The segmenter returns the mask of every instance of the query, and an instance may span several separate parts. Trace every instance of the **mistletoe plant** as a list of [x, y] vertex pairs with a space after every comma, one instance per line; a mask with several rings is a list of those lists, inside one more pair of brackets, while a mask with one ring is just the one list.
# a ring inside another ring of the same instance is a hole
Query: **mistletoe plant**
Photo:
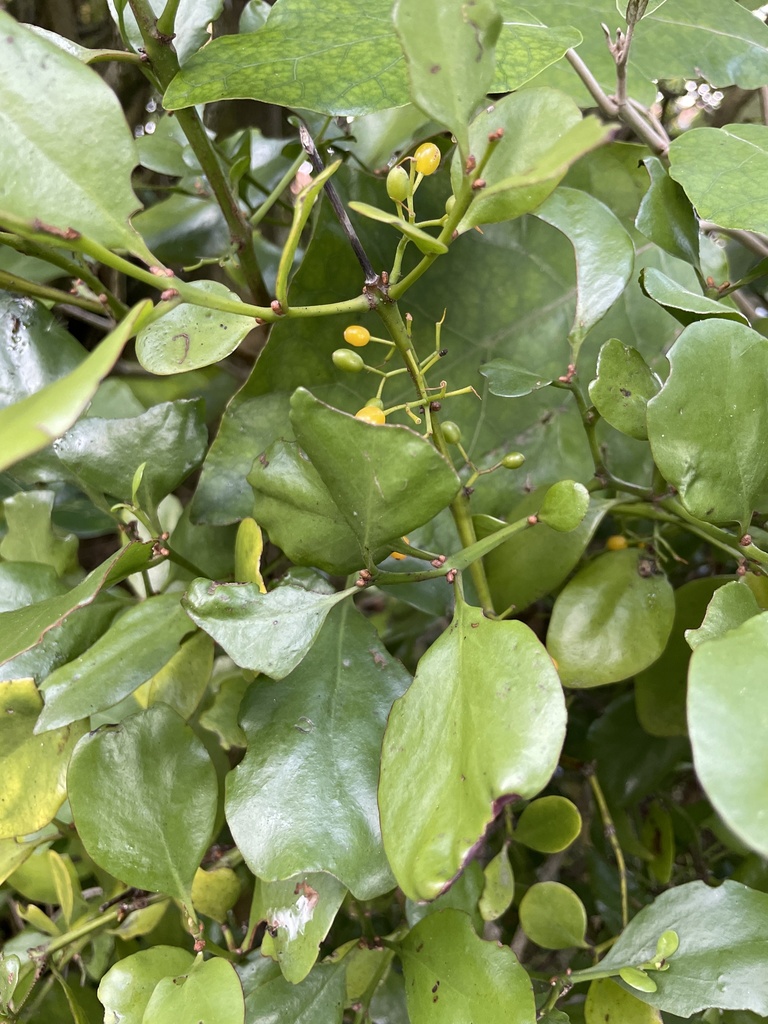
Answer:
[[756, 0], [592, 0], [576, 4], [531, 0], [275, 0], [124, 0], [18, 4], [0, 12], [0, 304], [0, 836], [1, 1020], [114, 1024], [461, 1024], [755, 1022], [768, 1019], [768, 368], [765, 283], [768, 276], [768, 32]]

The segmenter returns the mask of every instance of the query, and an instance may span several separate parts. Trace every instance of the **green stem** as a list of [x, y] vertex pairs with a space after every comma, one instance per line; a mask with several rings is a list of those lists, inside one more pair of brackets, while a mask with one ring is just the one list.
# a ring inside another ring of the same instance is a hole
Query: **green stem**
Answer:
[[168, 552], [168, 560], [189, 572], [195, 577], [208, 578], [208, 574], [181, 555], [168, 545], [166, 545]]
[[[119, 906], [112, 910], [88, 921], [76, 928], [55, 938], [47, 945], [45, 952], [48, 956], [91, 934], [119, 921], [124, 912]], [[169, 901], [170, 897], [163, 895], [157, 895], [144, 900], [140, 909], [150, 905]]]
[[[175, 111], [175, 117], [195, 154], [216, 198], [229, 229], [232, 240], [238, 251], [241, 269], [247, 286], [252, 298], [266, 300], [268, 296], [258, 263], [253, 242], [253, 231], [244, 214], [215, 148], [195, 108], [191, 107]], [[155, 16], [148, 0], [128, 0], [139, 27], [152, 71], [163, 92], [179, 71], [179, 64], [169, 36], [160, 30], [160, 24], [174, 20], [179, 0], [169, 0], [159, 20]]]
[[26, 280], [10, 273], [0, 270], [0, 288], [20, 294], [43, 300], [50, 301], [59, 305], [63, 304], [80, 308], [103, 316], [105, 312], [104, 306], [100, 302], [72, 294], [50, 286]]
[[626, 866], [623, 853], [616, 834], [616, 829], [601, 787], [594, 771], [590, 770], [588, 780], [603, 821], [605, 835], [612, 849], [616, 860], [619, 876], [622, 923], [622, 929], [626, 929], [629, 919], [627, 877]]
[[180, 0], [167, 0], [166, 4], [161, 14], [157, 19], [157, 31], [160, 35], [172, 38], [175, 30], [175, 22]]
[[250, 218], [251, 227], [254, 228], [259, 224], [280, 198], [282, 194], [294, 179], [299, 169], [306, 159], [306, 156], [302, 150], [275, 187]]

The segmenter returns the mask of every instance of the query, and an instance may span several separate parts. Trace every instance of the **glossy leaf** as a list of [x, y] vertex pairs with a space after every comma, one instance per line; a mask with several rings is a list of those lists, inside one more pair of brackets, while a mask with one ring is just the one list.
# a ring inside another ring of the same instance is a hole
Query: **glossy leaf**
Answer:
[[[487, 162], [482, 175], [487, 185], [477, 193], [458, 229], [462, 232], [481, 224], [509, 220], [535, 209], [552, 193], [572, 162], [596, 146], [604, 138], [604, 130], [594, 118], [583, 119], [577, 106], [567, 97], [550, 89], [529, 89], [505, 97], [476, 117], [469, 129], [469, 152], [482, 154], [488, 146], [488, 134], [501, 129], [504, 133]], [[454, 191], [458, 190], [463, 173], [463, 164], [457, 153], [450, 168]]]
[[660, 895], [652, 904], [643, 908], [630, 922], [610, 951], [595, 970], [614, 970], [647, 962], [654, 956], [658, 939], [664, 931], [673, 928], [679, 935], [679, 948], [669, 961], [669, 970], [651, 972], [658, 991], [638, 996], [649, 1005], [681, 1017], [688, 1017], [706, 1008], [742, 1008], [765, 1016], [768, 1012], [768, 981], [760, 970], [768, 934], [768, 895], [727, 880], [714, 889], [699, 881], [680, 885]]
[[536, 882], [524, 894], [519, 906], [520, 925], [530, 940], [545, 949], [563, 949], [584, 946], [587, 921], [586, 911], [582, 902], [573, 890], [558, 881]]
[[637, 551], [625, 550], [602, 554], [582, 569], [559, 594], [553, 609], [547, 636], [547, 648], [557, 663], [560, 677], [565, 685], [578, 688], [597, 686], [627, 678], [652, 664], [663, 652], [672, 628], [674, 613], [674, 593], [666, 577], [652, 560], [639, 556]]
[[67, 793], [66, 778], [67, 766], [73, 747], [85, 730], [85, 724], [80, 722], [38, 738], [33, 733], [34, 725], [43, 703], [33, 680], [21, 679], [0, 683], [0, 772], [3, 782], [0, 792], [0, 839], [31, 834], [49, 823], [59, 809]]
[[489, 89], [494, 75], [495, 46], [501, 27], [501, 18], [492, 0], [475, 0], [464, 4], [458, 0], [396, 0], [393, 11], [394, 22], [405, 56], [412, 101], [438, 123], [446, 127], [455, 135], [462, 158], [466, 159], [469, 154], [468, 126], [472, 116]]
[[223, 750], [229, 750], [233, 747], [246, 747], [246, 737], [239, 724], [239, 708], [243, 696], [253, 678], [253, 674], [234, 667], [228, 658], [216, 660], [210, 686], [209, 697], [199, 718], [201, 726], [217, 735]]
[[159, 704], [123, 720], [119, 725], [98, 731], [83, 738], [74, 751], [68, 774], [68, 792], [78, 832], [89, 855], [100, 866], [129, 885], [148, 890], [164, 892], [189, 904], [193, 876], [211, 839], [216, 811], [218, 789], [215, 770], [201, 741], [172, 709]]
[[536, 1017], [533, 995], [527, 974], [509, 948], [481, 940], [475, 933], [467, 915], [449, 909], [427, 917], [408, 933], [400, 948], [410, 1020], [416, 1024], [455, 1024], [459, 1021], [481, 1020], [486, 1024], [534, 1024]]
[[[88, 717], [117, 703], [159, 672], [178, 650], [183, 638], [194, 631], [194, 625], [179, 604], [179, 594], [167, 594], [150, 598], [126, 611], [97, 642], [78, 658], [56, 670], [46, 679], [42, 688], [46, 704], [35, 727], [38, 734]], [[142, 638], [139, 646], [136, 641], [137, 636]]]
[[635, 700], [639, 722], [649, 734], [657, 736], [687, 735], [686, 714], [687, 676], [691, 650], [684, 637], [687, 630], [700, 626], [711, 598], [726, 581], [722, 576], [691, 580], [675, 590], [675, 616], [668, 643], [661, 657], [651, 666], [637, 675], [635, 682]]
[[484, 872], [485, 882], [482, 894], [479, 903], [479, 910], [484, 921], [492, 921], [501, 917], [512, 904], [515, 892], [514, 874], [510, 861], [506, 843], [499, 852], [487, 864]]
[[245, 1008], [243, 990], [233, 965], [218, 956], [205, 961], [200, 953], [192, 966], [182, 975], [172, 978], [167, 977], [160, 980], [153, 991], [145, 1009], [142, 1024], [208, 1024], [223, 1020], [236, 1024], [245, 1024]]
[[367, 204], [353, 201], [349, 205], [354, 212], [373, 220], [390, 225], [414, 242], [419, 251], [425, 254], [443, 254], [448, 251], [448, 247], [427, 232], [392, 213]]
[[257, 952], [239, 969], [245, 996], [247, 1024], [286, 1024], [290, 1021], [299, 1024], [341, 1024], [346, 997], [345, 963], [317, 965], [301, 983], [295, 986], [283, 977], [278, 966]]
[[482, 895], [484, 884], [484, 871], [477, 859], [469, 862], [453, 884], [436, 898], [429, 902], [405, 900], [405, 915], [408, 924], [412, 927], [429, 915], [447, 909], [459, 910], [469, 917], [476, 933], [482, 935], [482, 920], [478, 905]]
[[258, 584], [221, 584], [203, 579], [196, 579], [181, 602], [191, 619], [214, 639], [240, 667], [263, 673], [274, 679], [282, 679], [293, 671], [310, 650], [327, 616], [334, 606], [351, 594], [352, 589], [335, 593], [321, 593], [285, 584], [263, 595]]
[[658, 157], [647, 157], [643, 162], [650, 176], [650, 187], [641, 202], [635, 222], [637, 229], [649, 239], [674, 257], [685, 260], [696, 267], [700, 268], [698, 221], [690, 202], [680, 185], [672, 179]]
[[488, 380], [488, 388], [491, 394], [506, 398], [515, 398], [522, 397], [549, 385], [552, 381], [530, 371], [514, 365], [505, 360], [493, 360], [481, 367], [480, 372]]
[[175, 946], [156, 945], [149, 949], [142, 950], [118, 961], [104, 976], [99, 984], [98, 995], [105, 1011], [105, 1020], [114, 1020], [124, 1024], [142, 1024], [144, 1012], [154, 989], [161, 980], [178, 976], [194, 964], [194, 954]]
[[693, 651], [703, 642], [720, 637], [743, 624], [749, 619], [760, 613], [761, 609], [754, 595], [749, 587], [738, 581], [731, 581], [716, 590], [706, 609], [706, 613], [698, 628], [690, 628], [685, 631], [685, 640]]
[[[174, 24], [174, 36], [173, 44], [181, 65], [210, 39], [210, 25], [221, 13], [223, 5], [222, 0], [180, 0]], [[121, 9], [122, 24], [125, 28], [126, 42], [136, 51], [144, 46], [143, 40], [129, 5], [122, 0], [107, 0], [114, 17], [116, 8]], [[149, 0], [151, 10], [158, 16], [163, 12], [166, 0]]]
[[575, 531], [583, 521], [588, 511], [590, 499], [588, 490], [581, 484], [570, 480], [564, 480], [552, 485], [545, 493], [538, 513], [539, 522], [557, 532], [565, 533]]
[[564, 797], [553, 795], [539, 798], [531, 802], [523, 811], [515, 827], [514, 837], [516, 841], [532, 849], [542, 853], [551, 854], [564, 850], [574, 842], [580, 833], [582, 825], [581, 815], [576, 805]]
[[53, 566], [59, 576], [77, 570], [77, 558], [78, 540], [73, 534], [57, 529], [50, 521], [56, 495], [51, 491], [36, 491], [32, 492], [19, 492], [3, 502], [3, 510], [8, 531], [0, 543], [0, 557], [8, 561], [29, 562]]
[[[593, 498], [582, 522], [574, 531], [562, 534], [541, 523], [533, 530], [513, 536], [484, 559], [488, 581], [496, 610], [500, 613], [512, 605], [520, 612], [534, 601], [556, 589], [573, 571], [610, 506], [608, 502]], [[508, 517], [510, 523], [539, 511], [544, 488], [532, 491], [513, 508]], [[479, 539], [503, 527], [506, 523], [485, 517], [474, 517], [475, 527]]]
[[[284, 879], [306, 871], [326, 871], [336, 876], [359, 899], [370, 899], [395, 887], [381, 843], [376, 795], [382, 737], [392, 702], [404, 692], [410, 679], [404, 669], [386, 653], [370, 626], [349, 602], [333, 611], [303, 663], [278, 684], [260, 680], [251, 687], [242, 705], [241, 723], [248, 739], [248, 753], [227, 779], [227, 819], [236, 842], [251, 870], [262, 879]], [[357, 737], [351, 747], [346, 738]]]
[[768, 341], [745, 326], [715, 319], [690, 325], [682, 333], [668, 355], [672, 371], [660, 393], [648, 403], [647, 421], [649, 437], [656, 464], [667, 481], [677, 488], [684, 506], [693, 516], [710, 521], [748, 523], [768, 474]]
[[568, 48], [578, 46], [582, 39], [581, 32], [570, 26], [547, 27], [551, 23], [542, 23], [527, 9], [527, 5], [520, 5], [512, 0], [496, 0], [496, 5], [502, 17], [502, 28], [497, 41], [494, 77], [489, 92], [497, 94], [514, 91], [560, 59]]
[[146, 707], [161, 702], [171, 707], [185, 720], [190, 720], [205, 693], [212, 671], [214, 659], [214, 643], [208, 635], [196, 629], [191, 635], [184, 637], [182, 643], [160, 670], [134, 692], [134, 697], [140, 706]]
[[659, 1011], [645, 1003], [636, 995], [609, 978], [592, 981], [588, 991], [584, 1011], [586, 1024], [603, 1024], [610, 1020], [620, 1021], [624, 1024], [664, 1024]]
[[729, 827], [751, 848], [764, 855], [768, 854], [768, 825], [764, 808], [764, 795], [768, 780], [768, 770], [758, 738], [762, 733], [768, 710], [764, 681], [768, 661], [765, 645], [768, 634], [768, 614], [763, 613], [753, 617], [720, 637], [700, 645], [692, 656], [689, 674], [688, 721], [696, 772], [709, 799]]
[[[352, 528], [344, 519], [316, 469], [301, 452], [297, 444], [278, 440], [255, 461], [248, 478], [255, 496], [254, 514], [271, 539], [295, 564], [312, 566], [339, 575], [345, 575], [363, 566], [364, 559]], [[373, 560], [380, 561], [391, 549], [391, 544], [376, 549]]]
[[[111, 370], [129, 339], [151, 304], [146, 300], [136, 306], [106, 338], [70, 373], [50, 383], [14, 404], [0, 409], [0, 471], [39, 451], [70, 428], [96, 392], [99, 383]], [[0, 19], [10, 18], [0, 12]]]
[[207, 433], [204, 422], [204, 403], [200, 400], [163, 403], [156, 405], [137, 417], [114, 419], [91, 417], [83, 418], [56, 443], [55, 450], [62, 461], [86, 486], [124, 501], [131, 501], [134, 487], [134, 476], [142, 463], [146, 463], [138, 490], [138, 500], [142, 506], [154, 512], [162, 499], [179, 485], [201, 462], [207, 446]]
[[736, 308], [727, 304], [690, 291], [654, 268], [646, 268], [640, 274], [640, 284], [645, 294], [656, 302], [685, 326], [698, 321], [716, 317], [734, 321], [748, 326], [748, 319]]
[[[254, 318], [207, 308], [186, 303], [181, 303], [165, 315], [140, 331], [136, 340], [136, 356], [144, 368], [154, 374], [166, 375], [186, 372], [218, 362], [234, 351], [256, 324]], [[222, 297], [235, 300], [239, 297], [218, 281], [201, 281], [194, 285], [203, 291]]]
[[530, 798], [545, 786], [555, 766], [563, 740], [565, 716], [562, 691], [552, 663], [534, 634], [520, 622], [487, 620], [480, 610], [459, 602], [451, 625], [421, 659], [413, 685], [392, 709], [382, 751], [379, 800], [385, 849], [399, 886], [413, 899], [431, 899], [438, 895], [463, 867], [500, 805], [513, 796]]
[[196, 912], [210, 917], [220, 923], [227, 923], [227, 913], [235, 904], [240, 894], [241, 886], [240, 880], [233, 869], [219, 866], [209, 870], [198, 868], [195, 874], [191, 889], [192, 902]]
[[309, 873], [278, 882], [266, 882], [256, 877], [250, 914], [249, 931], [263, 921], [268, 926], [261, 945], [262, 955], [271, 957], [277, 961], [284, 977], [293, 984], [299, 984], [310, 972], [318, 957], [320, 943], [325, 939], [348, 890], [337, 879], [327, 873]]
[[[5, 113], [0, 162], [0, 210], [59, 231], [72, 229], [92, 237], [108, 247], [126, 248], [140, 256], [150, 256], [139, 235], [130, 227], [129, 219], [141, 206], [131, 187], [131, 173], [138, 160], [130, 131], [115, 94], [95, 71], [37, 34], [16, 23], [8, 14], [0, 11], [0, 32], [6, 41], [4, 66], [7, 73], [0, 91], [0, 105]], [[80, 131], [84, 122], [90, 126], [87, 137]], [[109, 153], [109, 162], [103, 159], [105, 151]]]
[[371, 555], [386, 541], [399, 538], [427, 522], [450, 503], [459, 489], [459, 481], [453, 468], [427, 440], [406, 427], [370, 424], [332, 408], [301, 388], [291, 398], [291, 420], [298, 440], [356, 536], [364, 552]]
[[621, 343], [618, 339], [611, 339], [602, 346], [598, 357], [597, 376], [589, 385], [589, 396], [599, 413], [610, 425], [631, 437], [641, 440], [647, 439], [646, 410], [648, 400], [658, 393], [662, 384], [637, 350]]
[[565, 234], [574, 248], [577, 270], [577, 303], [574, 322], [568, 337], [572, 353], [572, 361], [576, 362], [583, 340], [589, 332], [604, 316], [625, 289], [634, 268], [634, 246], [627, 232], [609, 208], [589, 194], [560, 186], [536, 211], [535, 215]]

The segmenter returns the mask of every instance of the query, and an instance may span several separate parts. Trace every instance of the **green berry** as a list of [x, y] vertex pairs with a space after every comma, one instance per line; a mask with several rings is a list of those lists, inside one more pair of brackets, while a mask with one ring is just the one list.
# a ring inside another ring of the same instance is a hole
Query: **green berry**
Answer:
[[332, 355], [332, 360], [335, 367], [340, 370], [352, 373], [357, 373], [361, 371], [365, 364], [363, 359], [359, 354], [348, 349], [336, 349]]
[[447, 199], [445, 203], [445, 214], [450, 215], [455, 205], [456, 201], [455, 195], [450, 195]]
[[453, 445], [457, 445], [461, 440], [461, 429], [454, 421], [446, 421], [441, 425], [444, 438], [447, 443]]
[[525, 461], [525, 456], [520, 452], [512, 452], [505, 455], [501, 461], [501, 465], [505, 468], [513, 470], [521, 467]]
[[377, 397], [373, 397], [368, 399], [365, 403], [365, 407], [373, 407], [383, 409], [384, 405], [383, 401]]
[[411, 190], [409, 174], [403, 167], [398, 165], [392, 168], [387, 175], [386, 185], [388, 195], [394, 202], [404, 202], [409, 195]]

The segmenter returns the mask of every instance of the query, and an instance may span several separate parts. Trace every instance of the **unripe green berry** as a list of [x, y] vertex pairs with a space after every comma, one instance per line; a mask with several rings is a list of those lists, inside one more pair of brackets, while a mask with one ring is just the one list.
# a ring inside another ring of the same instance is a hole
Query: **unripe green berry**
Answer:
[[394, 202], [404, 202], [409, 195], [411, 190], [409, 174], [403, 167], [398, 165], [392, 168], [388, 173], [386, 181], [387, 194]]
[[445, 214], [450, 215], [455, 205], [456, 201], [455, 195], [450, 195], [447, 199], [445, 203]]
[[363, 359], [359, 354], [348, 349], [337, 349], [332, 354], [332, 360], [335, 367], [340, 370], [352, 373], [357, 373], [361, 371], [365, 364]]
[[512, 452], [505, 455], [501, 461], [501, 465], [505, 468], [514, 470], [519, 468], [525, 463], [525, 456], [520, 452]]
[[444, 439], [448, 444], [455, 445], [461, 441], [461, 429], [454, 421], [445, 421], [441, 426]]

